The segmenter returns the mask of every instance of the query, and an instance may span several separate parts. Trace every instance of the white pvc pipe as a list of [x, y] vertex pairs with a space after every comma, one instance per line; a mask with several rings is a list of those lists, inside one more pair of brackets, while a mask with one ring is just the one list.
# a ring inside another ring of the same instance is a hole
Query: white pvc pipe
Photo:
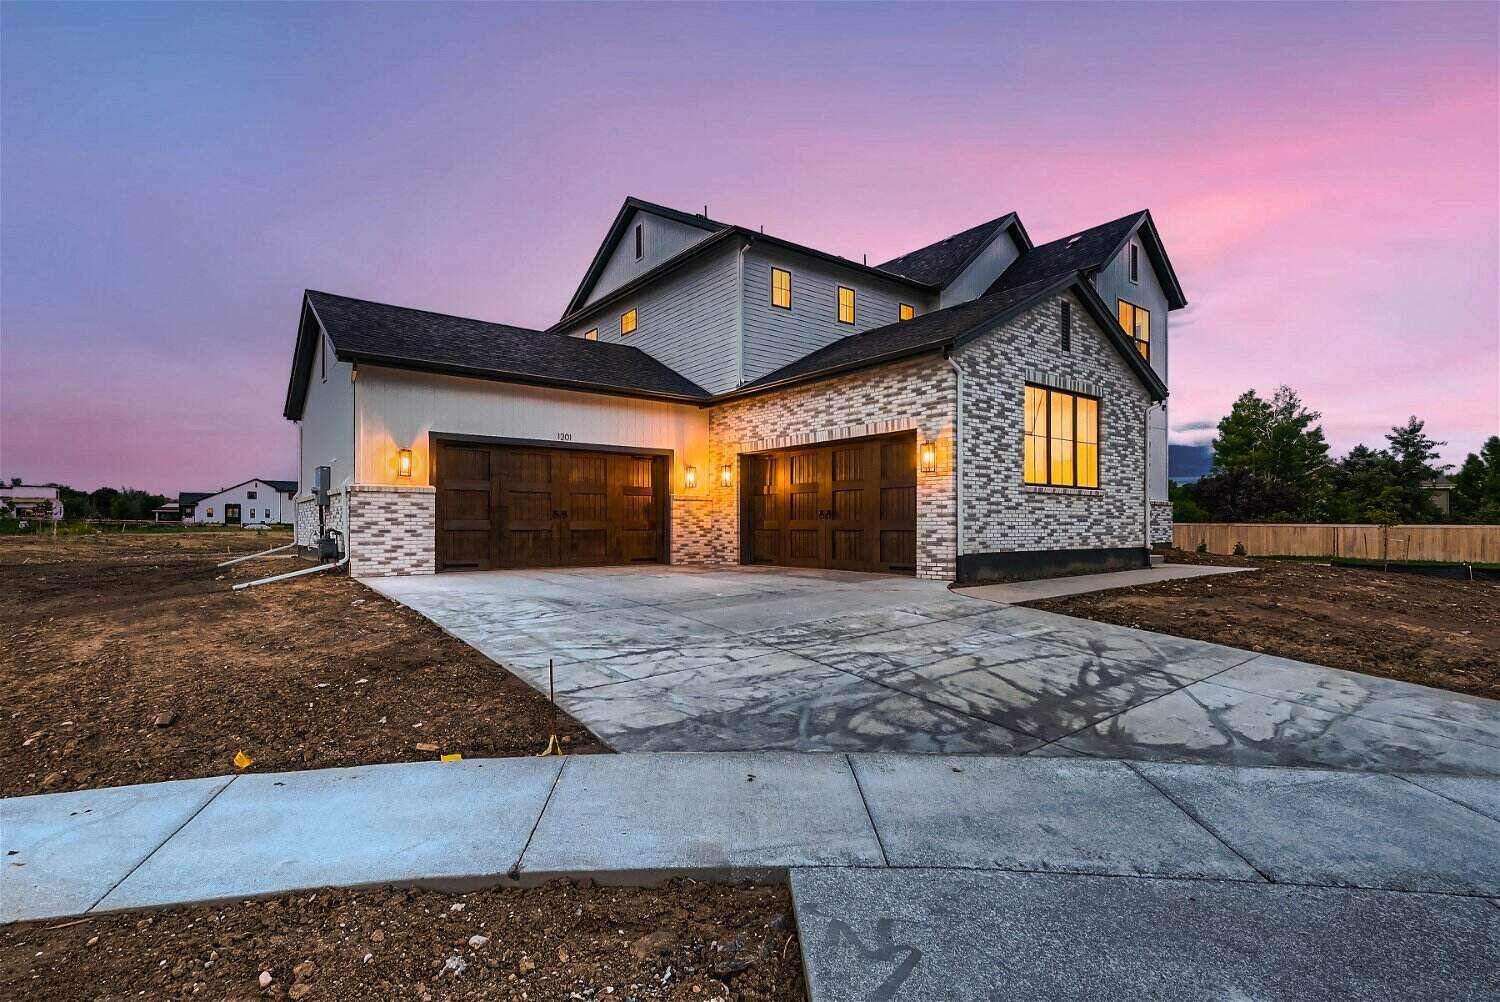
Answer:
[[285, 550], [295, 547], [298, 544], [294, 543], [276, 547], [255, 553], [234, 558], [216, 565], [218, 568], [222, 568], [234, 565], [239, 563]]
[[258, 585], [295, 578], [345, 566], [349, 558], [347, 552], [337, 563], [325, 564], [241, 583], [233, 585], [233, 590], [241, 590]]

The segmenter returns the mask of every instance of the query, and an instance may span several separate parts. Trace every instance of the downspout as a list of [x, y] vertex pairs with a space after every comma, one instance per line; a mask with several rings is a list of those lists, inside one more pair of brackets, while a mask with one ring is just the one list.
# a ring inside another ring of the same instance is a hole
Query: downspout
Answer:
[[955, 373], [955, 420], [953, 453], [955, 506], [955, 581], [957, 580], [958, 560], [964, 553], [964, 523], [962, 461], [963, 455], [964, 372], [952, 355], [951, 349], [946, 349], [943, 356]]
[[746, 381], [744, 369], [744, 339], [745, 335], [744, 322], [744, 307], [746, 292], [744, 284], [745, 270], [745, 257], [753, 243], [753, 239], [746, 239], [737, 253], [735, 264], [735, 283], [737, 291], [735, 301], [736, 387], [744, 385]]

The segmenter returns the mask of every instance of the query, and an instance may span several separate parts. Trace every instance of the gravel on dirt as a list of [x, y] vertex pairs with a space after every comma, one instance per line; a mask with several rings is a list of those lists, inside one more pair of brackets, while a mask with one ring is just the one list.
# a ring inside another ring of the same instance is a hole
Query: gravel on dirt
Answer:
[[1223, 644], [1293, 659], [1490, 698], [1500, 698], [1500, 583], [1454, 581], [1412, 574], [1282, 560], [1230, 557], [1172, 551], [1169, 562], [1256, 567], [1256, 572], [1172, 581], [1031, 603], [1033, 607], [1074, 616]]
[[235, 1000], [269, 999], [392, 1000], [689, 1000], [789, 1001], [806, 999], [799, 945], [787, 888], [713, 885], [680, 880], [659, 888], [617, 888], [562, 881], [529, 890], [491, 890], [462, 895], [416, 890], [321, 891], [224, 905], [105, 915], [61, 923], [29, 923], [0, 927], [0, 997], [100, 1002], [141, 998]]
[[[535, 755], [546, 748], [554, 711], [544, 695], [419, 616], [335, 571], [235, 592], [232, 583], [305, 566], [294, 558], [269, 557], [218, 570], [218, 561], [290, 541], [287, 533], [182, 533], [0, 538], [0, 689], [6, 696], [0, 720], [0, 797], [233, 773], [240, 751], [253, 761], [252, 770], [273, 771], [426, 760], [452, 753], [467, 757]], [[578, 723], [559, 711], [555, 728], [569, 753], [608, 750]]]

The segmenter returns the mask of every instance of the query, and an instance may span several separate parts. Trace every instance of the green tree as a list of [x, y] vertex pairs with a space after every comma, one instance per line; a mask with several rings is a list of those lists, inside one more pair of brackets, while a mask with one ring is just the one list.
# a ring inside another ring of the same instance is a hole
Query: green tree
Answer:
[[1390, 455], [1382, 450], [1375, 450], [1361, 444], [1356, 446], [1342, 459], [1333, 466], [1330, 472], [1330, 486], [1324, 514], [1331, 522], [1348, 523], [1397, 521], [1383, 516], [1390, 514], [1391, 497], [1385, 493], [1394, 488], [1393, 464]]
[[1217, 511], [1212, 505], [1223, 504], [1239, 512], [1257, 512], [1259, 518], [1320, 518], [1328, 474], [1328, 447], [1319, 420], [1322, 415], [1307, 408], [1295, 390], [1283, 385], [1266, 401], [1252, 389], [1242, 393], [1218, 425], [1218, 433], [1213, 442], [1214, 474], [1198, 483], [1190, 496], [1217, 518], [1229, 518], [1228, 511]]
[[1448, 464], [1438, 464], [1438, 448], [1447, 443], [1433, 440], [1426, 435], [1424, 422], [1413, 414], [1404, 425], [1394, 426], [1386, 436], [1391, 462], [1394, 510], [1402, 522], [1430, 522], [1436, 520], [1440, 514], [1432, 499], [1430, 484], [1449, 468]]
[[1500, 436], [1492, 436], [1483, 443], [1478, 453], [1470, 453], [1453, 479], [1452, 507], [1454, 515], [1468, 521], [1488, 523], [1500, 523]]
[[1173, 522], [1178, 523], [1201, 523], [1213, 521], [1210, 515], [1195, 500], [1189, 487], [1169, 481], [1168, 491], [1173, 510]]

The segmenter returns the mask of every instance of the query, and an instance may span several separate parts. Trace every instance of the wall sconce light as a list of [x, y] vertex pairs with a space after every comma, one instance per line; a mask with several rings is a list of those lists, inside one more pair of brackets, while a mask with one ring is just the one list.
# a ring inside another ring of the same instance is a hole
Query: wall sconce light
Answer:
[[398, 455], [397, 475], [404, 478], [412, 476], [412, 451], [409, 449], [400, 449]]
[[930, 473], [935, 472], [936, 464], [936, 458], [935, 447], [931, 442], [923, 444], [920, 450], [920, 468], [922, 473]]
[[732, 484], [733, 478], [733, 471], [731, 465], [725, 464], [721, 467], [720, 474], [721, 486], [728, 487]]
[[688, 465], [683, 469], [683, 484], [686, 489], [694, 489], [697, 485], [697, 470], [695, 466]]

